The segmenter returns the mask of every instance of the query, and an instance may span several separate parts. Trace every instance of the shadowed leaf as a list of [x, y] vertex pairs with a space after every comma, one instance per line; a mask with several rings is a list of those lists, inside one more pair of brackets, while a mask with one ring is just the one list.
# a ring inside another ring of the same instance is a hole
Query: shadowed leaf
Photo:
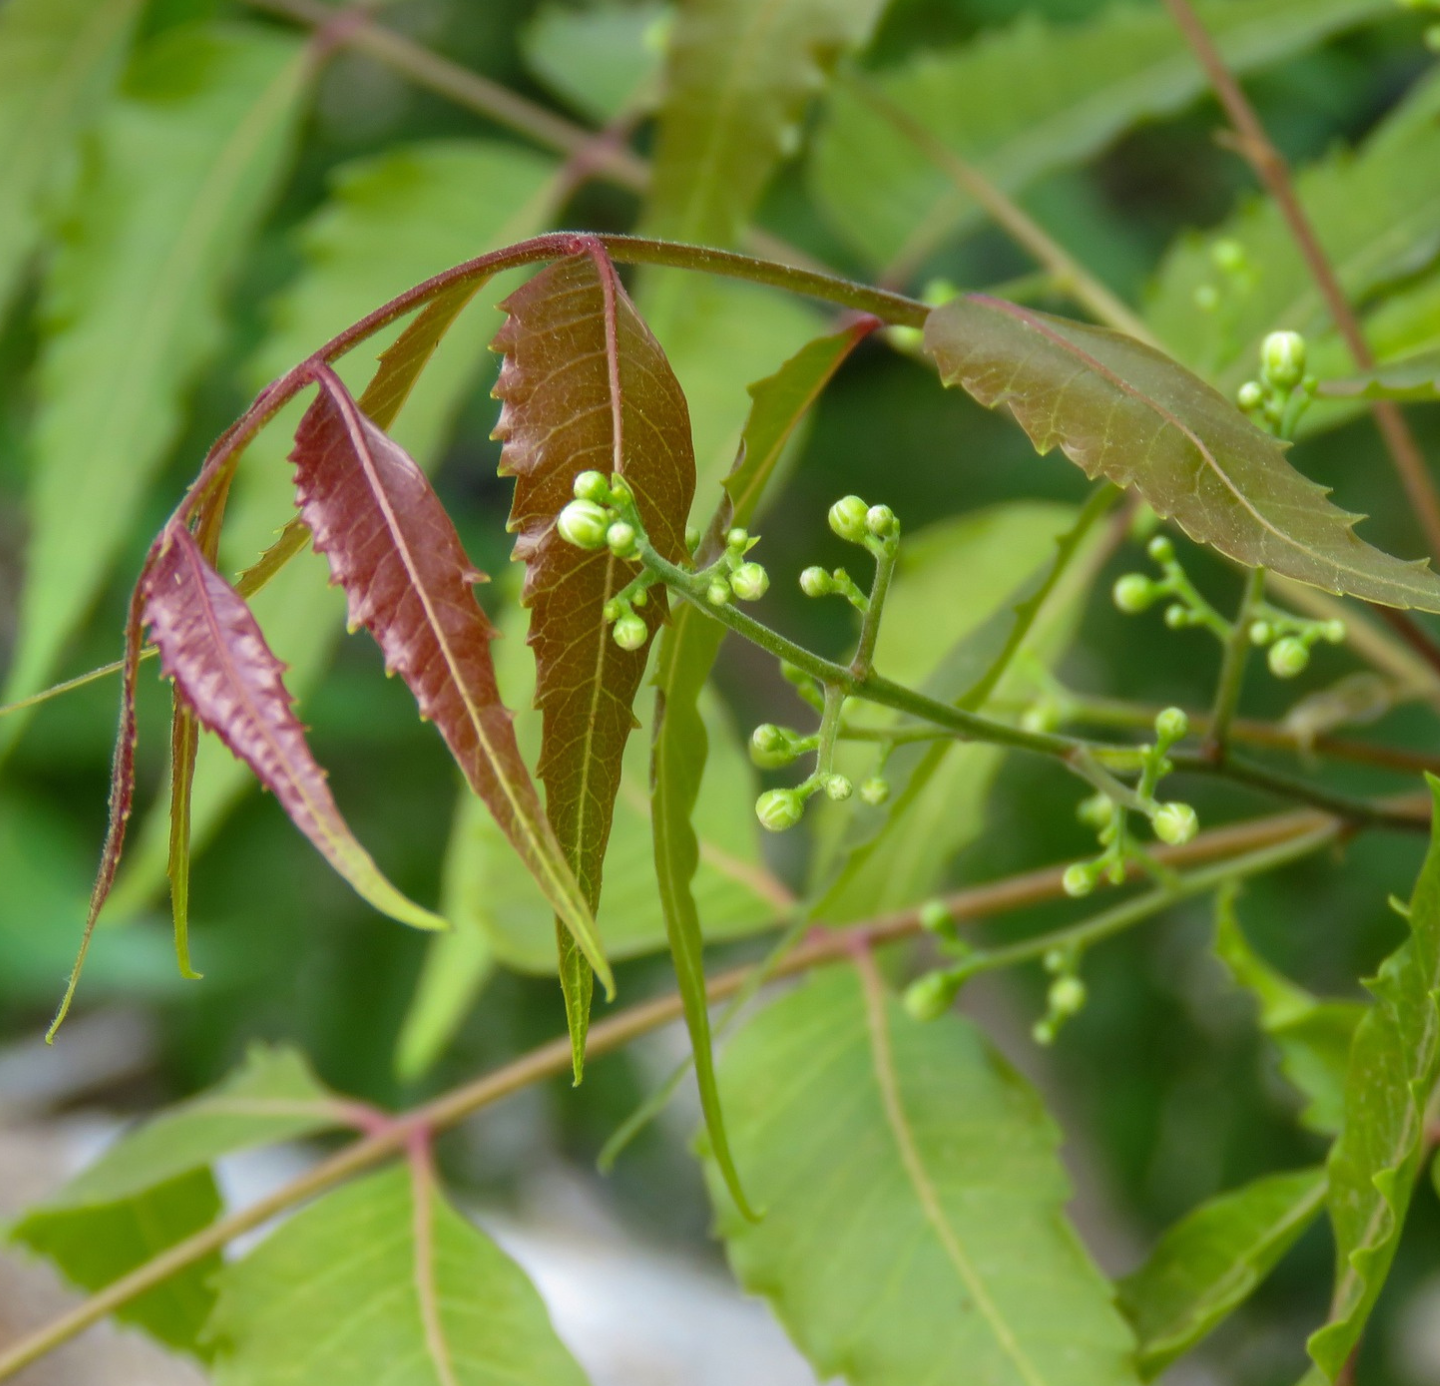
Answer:
[[1285, 446], [1257, 428], [1217, 392], [1168, 357], [1121, 334], [1040, 313], [981, 295], [968, 295], [932, 312], [925, 328], [925, 343], [946, 385], [959, 385], [988, 408], [1006, 404], [1042, 454], [1057, 445], [1091, 477], [1104, 476], [1121, 487], [1133, 487], [1163, 516], [1172, 517], [1189, 536], [1248, 566], [1262, 566], [1304, 583], [1390, 606], [1440, 611], [1440, 581], [1423, 562], [1405, 563], [1366, 544], [1352, 532], [1358, 518], [1328, 503], [1325, 489], [1298, 473], [1285, 458]]
[[1360, 376], [1320, 382], [1318, 393], [1323, 397], [1344, 398], [1440, 399], [1440, 351], [1431, 351], [1389, 364]]
[[362, 413], [337, 376], [326, 368], [319, 377], [320, 394], [300, 424], [294, 454], [298, 506], [313, 535], [314, 547], [328, 559], [334, 581], [346, 591], [351, 626], [368, 628], [383, 651], [387, 669], [399, 673], [414, 694], [422, 715], [439, 729], [474, 793], [482, 798], [593, 967], [612, 984], [591, 913], [545, 817], [517, 743], [510, 713], [501, 702], [489, 644], [497, 633], [476, 601], [471, 588], [485, 577], [469, 562], [451, 520], [416, 463]]
[[[684, 527], [696, 481], [685, 400], [664, 356], [602, 253], [581, 252], [544, 270], [503, 303], [508, 318], [494, 345], [505, 357], [494, 393], [503, 403], [494, 434], [503, 442], [501, 471], [517, 478], [510, 524], [519, 534], [514, 554], [527, 565], [523, 599], [532, 611], [530, 641], [536, 657], [537, 701], [544, 724], [538, 771], [546, 789], [546, 811], [592, 910], [599, 905], [602, 867], [626, 741], [634, 725], [632, 705], [644, 672], [648, 649], [622, 651], [601, 618], [603, 606], [638, 570], [604, 549], [591, 553], [567, 544], [554, 529], [554, 518], [573, 495], [573, 479], [587, 468], [626, 477], [655, 549], [672, 562], [685, 562]], [[652, 635], [666, 616], [663, 589], [655, 588], [642, 612]], [[573, 1020], [584, 1000], [567, 995]]]
[[1120, 1304], [1139, 1336], [1138, 1366], [1144, 1379], [1153, 1378], [1204, 1338], [1248, 1298], [1323, 1209], [1327, 1184], [1323, 1168], [1268, 1176], [1206, 1202], [1167, 1230], [1143, 1266], [1119, 1282]]
[[[1330, 1216], [1336, 1240], [1336, 1282], [1328, 1324], [1309, 1338], [1310, 1356], [1333, 1382], [1357, 1343], [1394, 1260], [1421, 1165], [1428, 1152], [1426, 1116], [1440, 1077], [1440, 851], [1440, 813], [1433, 817], [1431, 844], [1408, 908], [1409, 940], [1383, 963], [1378, 976], [1366, 984], [1377, 999], [1356, 1030], [1345, 1090], [1343, 1129], [1327, 1160]], [[1428, 775], [1432, 798], [1440, 810], [1440, 780]]]
[[174, 521], [165, 530], [145, 584], [145, 616], [165, 669], [203, 727], [217, 734], [277, 798], [294, 823], [359, 894], [380, 911], [418, 928], [444, 928], [444, 921], [405, 898], [384, 877], [344, 823], [319, 765], [314, 761], [284, 685], [282, 671], [246, 604], [206, 561], [188, 530]]

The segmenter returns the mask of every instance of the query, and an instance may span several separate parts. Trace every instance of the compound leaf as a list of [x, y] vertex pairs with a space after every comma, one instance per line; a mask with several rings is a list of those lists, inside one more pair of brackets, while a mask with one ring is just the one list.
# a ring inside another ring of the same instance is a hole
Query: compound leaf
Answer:
[[1118, 1283], [1120, 1306], [1134, 1327], [1139, 1341], [1138, 1365], [1143, 1378], [1152, 1379], [1199, 1342], [1247, 1299], [1323, 1210], [1327, 1185], [1324, 1169], [1316, 1168], [1268, 1176], [1206, 1202], [1166, 1231], [1144, 1265]]
[[312, 757], [283, 681], [283, 668], [270, 650], [248, 606], [208, 563], [187, 528], [173, 520], [163, 533], [144, 585], [145, 618], [161, 656], [163, 668], [202, 726], [218, 735], [278, 799], [288, 816], [364, 900], [396, 920], [421, 928], [444, 928], [446, 922], [405, 898], [387, 881], [347, 827], [330, 792], [324, 772]]
[[994, 1386], [1118, 1386], [1133, 1382], [1133, 1338], [1063, 1212], [1070, 1188], [1057, 1154], [1058, 1132], [1029, 1086], [989, 1049], [970, 1023], [954, 1015], [923, 1025], [849, 967], [827, 969], [761, 1012], [728, 1042], [721, 1066], [721, 1087], [737, 1161], [765, 1218], [752, 1224], [738, 1215], [711, 1160], [706, 1172], [732, 1266], [745, 1289], [765, 1296], [821, 1379], [842, 1376], [854, 1386], [909, 1386], [928, 1381], [974, 1382]]
[[[1440, 856], [1440, 814], [1435, 813], [1430, 847], [1408, 908], [1409, 940], [1383, 963], [1378, 976], [1367, 985], [1377, 999], [1356, 1030], [1345, 1090], [1343, 1129], [1328, 1158], [1330, 1216], [1336, 1240], [1337, 1270], [1329, 1323], [1310, 1337], [1308, 1346], [1315, 1364], [1333, 1381], [1355, 1347], [1393, 1261], [1426, 1149], [1426, 1112], [1440, 1077]], [[1440, 806], [1440, 780], [1429, 776], [1432, 797]]]
[[[494, 343], [505, 359], [493, 394], [503, 402], [494, 435], [502, 441], [501, 472], [517, 478], [510, 523], [519, 534], [514, 554], [527, 565], [523, 599], [532, 611], [530, 642], [536, 657], [536, 700], [544, 723], [538, 771], [546, 789], [546, 812], [592, 910], [598, 908], [603, 863], [626, 741], [634, 724], [632, 705], [644, 672], [647, 650], [622, 651], [602, 617], [603, 606], [636, 574], [636, 567], [603, 549], [590, 553], [565, 542], [554, 528], [555, 517], [572, 496], [575, 476], [588, 468], [626, 477], [656, 551], [674, 563], [688, 560], [683, 533], [696, 481], [686, 402], [662, 351], [635, 309], [608, 259], [598, 249], [570, 256], [541, 272], [502, 304], [508, 317]], [[667, 614], [662, 590], [656, 587], [643, 611], [652, 637]], [[566, 990], [572, 1021], [585, 1006], [572, 985]]]
[[1440, 581], [1423, 562], [1404, 563], [1362, 542], [1353, 531], [1357, 519], [1326, 501], [1326, 490], [1289, 466], [1283, 445], [1251, 423], [1220, 394], [1162, 353], [1108, 329], [1090, 327], [980, 295], [966, 295], [932, 312], [924, 339], [946, 385], [960, 385], [987, 408], [1006, 404], [1042, 454], [1057, 445], [1091, 477], [1103, 475], [1121, 487], [1133, 486], [1161, 515], [1172, 517], [1187, 534], [1247, 566], [1262, 566], [1304, 583], [1395, 607], [1440, 611]]
[[352, 1182], [298, 1213], [243, 1259], [224, 1268], [218, 1277], [219, 1299], [210, 1327], [217, 1353], [213, 1369], [217, 1386], [279, 1386], [301, 1380], [336, 1386], [370, 1386], [381, 1380], [424, 1386], [585, 1386], [585, 1377], [554, 1333], [540, 1297], [518, 1267], [492, 1241], [449, 1205], [426, 1172], [399, 1167]]

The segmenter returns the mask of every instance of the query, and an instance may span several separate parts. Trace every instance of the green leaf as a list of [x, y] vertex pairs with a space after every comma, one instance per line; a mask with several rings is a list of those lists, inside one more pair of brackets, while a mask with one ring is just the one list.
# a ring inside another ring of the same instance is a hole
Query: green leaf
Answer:
[[689, 0], [678, 11], [671, 37], [647, 216], [648, 234], [694, 243], [725, 246], [737, 243], [776, 166], [798, 147], [806, 106], [823, 87], [830, 71], [842, 54], [865, 45], [886, 0]]
[[[644, 673], [648, 649], [621, 650], [602, 616], [603, 607], [633, 579], [638, 567], [606, 550], [584, 551], [566, 542], [555, 529], [554, 518], [572, 497], [574, 478], [589, 468], [626, 478], [654, 549], [671, 562], [687, 562], [684, 532], [696, 481], [686, 401], [663, 353], [626, 293], [611, 262], [596, 246], [556, 262], [508, 297], [502, 305], [508, 316], [493, 346], [505, 357], [493, 393], [503, 404], [493, 436], [502, 441], [501, 472], [517, 478], [510, 523], [519, 533], [515, 556], [527, 564], [523, 600], [532, 612], [529, 640], [536, 657], [536, 698], [544, 727], [538, 770], [546, 789], [546, 812], [592, 910], [599, 908], [602, 871], [626, 742], [634, 725], [632, 705]], [[653, 588], [643, 616], [652, 637], [667, 614], [663, 589]], [[575, 1017], [576, 990], [567, 986], [567, 1007]], [[578, 1054], [584, 1040], [571, 1025]]]
[[1324, 1169], [1317, 1168], [1268, 1176], [1206, 1202], [1167, 1230], [1143, 1266], [1119, 1282], [1120, 1306], [1134, 1327], [1140, 1343], [1138, 1362], [1141, 1374], [1147, 1380], [1158, 1375], [1210, 1333], [1252, 1293], [1322, 1211], [1327, 1187]]
[[[216, 1219], [222, 1207], [209, 1166], [219, 1157], [242, 1149], [304, 1137], [340, 1125], [347, 1119], [343, 1104], [314, 1078], [302, 1057], [293, 1050], [252, 1048], [243, 1067], [215, 1089], [162, 1114], [121, 1138], [48, 1202], [27, 1212], [10, 1231], [11, 1238], [54, 1260], [68, 1278], [87, 1289], [97, 1290]], [[164, 1342], [194, 1350], [215, 1296], [209, 1282], [221, 1264], [218, 1252], [194, 1264], [118, 1311], [121, 1318], [139, 1324]]]
[[218, 1354], [213, 1370], [216, 1386], [276, 1386], [303, 1381], [331, 1386], [373, 1386], [380, 1381], [426, 1386], [584, 1386], [585, 1376], [555, 1335], [540, 1297], [516, 1265], [447, 1202], [426, 1173], [399, 1167], [361, 1179], [325, 1196], [284, 1224], [245, 1258], [224, 1268], [218, 1278], [219, 1300], [210, 1326]]
[[1362, 542], [1352, 530], [1358, 518], [1328, 503], [1325, 489], [1297, 472], [1285, 459], [1285, 446], [1255, 426], [1221, 395], [1164, 354], [1115, 332], [1076, 323], [979, 295], [967, 295], [931, 313], [924, 338], [946, 385], [959, 384], [987, 408], [1007, 405], [1041, 454], [1057, 445], [1091, 477], [1103, 475], [1122, 488], [1132, 486], [1160, 515], [1172, 518], [1189, 536], [1250, 567], [1261, 566], [1310, 585], [1395, 607], [1440, 611], [1440, 581], [1423, 562], [1404, 563]]
[[[1254, 198], [1208, 235], [1183, 237], [1163, 263], [1145, 316], [1156, 334], [1185, 362], [1231, 394], [1257, 371], [1259, 345], [1265, 334], [1280, 327], [1303, 332], [1312, 345], [1312, 368], [1324, 377], [1353, 367], [1282, 215], [1272, 201]], [[1424, 79], [1357, 151], [1343, 149], [1298, 172], [1295, 189], [1348, 298], [1361, 307], [1387, 285], [1427, 267], [1436, 253], [1435, 229], [1440, 212], [1440, 78]], [[1222, 239], [1241, 246], [1248, 266], [1238, 284], [1216, 268], [1213, 250]], [[1218, 295], [1214, 309], [1202, 307], [1196, 292], [1211, 290]]]
[[113, 86], [141, 6], [141, 0], [10, 0], [0, 11], [0, 320], [42, 232], [42, 202], [52, 191], [57, 169], [68, 168], [76, 159], [75, 140]]
[[1259, 1006], [1259, 1023], [1279, 1049], [1283, 1074], [1308, 1103], [1299, 1116], [1303, 1126], [1332, 1137], [1340, 1131], [1343, 1119], [1345, 1079], [1355, 1030], [1369, 1008], [1359, 1002], [1321, 1001], [1272, 968], [1253, 951], [1241, 928], [1234, 909], [1233, 891], [1221, 892], [1217, 902], [1215, 952], [1237, 984], [1253, 994]]
[[[1440, 813], [1433, 820], [1431, 844], [1408, 908], [1409, 940], [1383, 963], [1377, 977], [1366, 984], [1377, 999], [1357, 1028], [1345, 1087], [1344, 1128], [1328, 1159], [1330, 1215], [1337, 1247], [1336, 1282], [1329, 1323], [1311, 1336], [1308, 1346], [1314, 1361], [1332, 1382], [1358, 1341], [1393, 1260], [1426, 1150], [1426, 1112], [1440, 1078], [1440, 851]], [[1433, 800], [1440, 811], [1440, 780], [1428, 775]]]
[[[532, 235], [545, 221], [555, 163], [510, 146], [469, 139], [415, 144], [343, 166], [335, 176], [331, 198], [298, 233], [305, 269], [274, 305], [272, 330], [245, 372], [257, 390], [377, 304], [473, 254]], [[491, 364], [486, 345], [499, 323], [497, 311], [477, 307], [457, 320], [405, 397], [382, 406], [368, 394], [361, 398], [372, 418], [390, 431], [424, 469], [434, 468], [462, 401]], [[251, 603], [272, 647], [288, 668], [286, 683], [302, 702], [320, 682], [344, 627], [344, 597], [329, 586], [325, 562], [307, 552], [294, 559]], [[250, 447], [231, 490], [221, 556], [233, 571], [249, 567], [294, 508], [294, 483], [286, 455], [302, 411], [298, 404], [287, 409]], [[192, 807], [193, 849], [203, 850], [252, 780], [227, 752], [207, 739], [200, 747]], [[107, 918], [123, 917], [141, 907], [163, 886], [169, 834], [168, 803], [158, 803], [145, 821], [108, 908]], [[337, 371], [357, 390], [374, 366], [368, 350], [338, 362]]]
[[721, 1065], [721, 1087], [736, 1157], [764, 1217], [757, 1225], [740, 1218], [710, 1161], [707, 1176], [732, 1267], [746, 1290], [764, 1295], [822, 1380], [841, 1375], [854, 1386], [914, 1386], [920, 1382], [983, 1382], [990, 1386], [1117, 1386], [1132, 1381], [1133, 1338], [1063, 1212], [1071, 1190], [1057, 1155], [1059, 1134], [1030, 1087], [957, 1015], [923, 1025], [849, 967], [827, 969], [764, 1010], [729, 1042]]
[[[1086, 23], [1051, 24], [1030, 12], [1006, 30], [990, 32], [957, 49], [925, 52], [876, 78], [882, 92], [1001, 189], [1014, 195], [1044, 174], [1090, 159], [1139, 121], [1177, 112], [1205, 94], [1209, 85], [1169, 16], [1158, 5], [1114, 4]], [[983, 212], [889, 122], [843, 84], [834, 94], [811, 161], [811, 191], [834, 225], [876, 265], [915, 268], [952, 236], [979, 223]], [[1383, 0], [1204, 0], [1195, 7], [1232, 69], [1243, 74], [1283, 59], [1346, 29], [1394, 12]]]
[[520, 35], [520, 46], [528, 67], [539, 80], [586, 117], [604, 126], [625, 114], [646, 111], [658, 101], [665, 34], [671, 15], [670, 6], [657, 0], [579, 9], [553, 1], [542, 6]]
[[1356, 397], [1368, 399], [1384, 398], [1408, 400], [1440, 398], [1440, 349], [1395, 361], [1361, 375], [1344, 379], [1321, 381], [1318, 393], [1323, 397]]
[[32, 443], [31, 529], [18, 639], [7, 698], [29, 695], [49, 681], [69, 640], [92, 606], [143, 502], [147, 485], [181, 430], [185, 394], [224, 341], [223, 293], [286, 166], [311, 68], [298, 42], [257, 26], [170, 30], [138, 55], [123, 89], [98, 126], [95, 157], [45, 285], [43, 312], [48, 337], [39, 366], [39, 410]]

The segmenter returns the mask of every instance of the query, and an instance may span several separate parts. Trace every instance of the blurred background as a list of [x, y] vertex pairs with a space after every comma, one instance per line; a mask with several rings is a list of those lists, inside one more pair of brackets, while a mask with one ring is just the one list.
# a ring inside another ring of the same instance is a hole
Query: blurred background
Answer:
[[[647, 215], [627, 177], [594, 176], [607, 148], [649, 154], [668, 20], [661, 4], [419, 0], [359, 7], [403, 41], [401, 59], [350, 42], [343, 27], [307, 49], [315, 5], [136, 0], [74, 7], [109, 49], [85, 71], [81, 116], [44, 149], [32, 225], [0, 224], [0, 541], [0, 659], [12, 702], [118, 657], [127, 593], [146, 546], [214, 439], [262, 384], [382, 299], [467, 255], [554, 226], [633, 230]], [[181, 981], [172, 958], [164, 875], [168, 692], [148, 668], [141, 678], [140, 794], [126, 870], [97, 937], [75, 1019], [52, 1054], [38, 1048], [77, 944], [103, 828], [118, 686], [112, 676], [0, 722], [0, 1151], [45, 1182], [93, 1148], [96, 1132], [216, 1081], [256, 1038], [296, 1043], [334, 1087], [383, 1104], [410, 1103], [561, 1032], [564, 1012], [526, 901], [512, 910], [444, 748], [365, 638], [337, 639], [335, 596], [309, 558], [257, 605], [293, 675], [315, 750], [356, 833], [403, 891], [463, 922], [463, 940], [427, 965], [427, 940], [372, 913], [220, 752], [202, 763], [192, 911], [197, 982]], [[580, 1090], [560, 1082], [527, 1091], [445, 1139], [445, 1168], [532, 1269], [597, 1382], [802, 1383], [809, 1378], [763, 1310], [724, 1287], [683, 1096], [599, 1179], [597, 1151], [684, 1050], [671, 1032], [594, 1065]], [[1197, 1202], [1260, 1173], [1318, 1159], [1243, 997], [1212, 958], [1203, 901], [1101, 949], [1088, 964], [1091, 1003], [1050, 1052], [1029, 1042], [1044, 979], [1008, 974], [963, 1000], [1046, 1095], [1066, 1128], [1080, 1224], [1108, 1272], [1129, 1270], [1160, 1229]], [[910, 533], [960, 517], [1013, 539], [1013, 580], [957, 569], [933, 592], [975, 625], [1037, 564], [1087, 486], [1061, 457], [1037, 458], [1014, 425], [939, 387], [929, 366], [877, 337], [857, 349], [824, 399], [758, 529], [773, 585], [764, 614], [786, 632], [835, 653], [854, 635], [837, 604], [805, 603], [794, 580], [804, 565], [846, 561], [824, 513], [846, 491], [891, 504]], [[1015, 190], [1033, 216], [1212, 377], [1234, 389], [1254, 332], [1282, 325], [1215, 270], [1209, 251], [1222, 235], [1256, 246], [1262, 290], [1288, 281], [1245, 164], [1213, 138], [1222, 117], [1184, 67], [1156, 63], [1138, 110], [1034, 165]], [[1356, 276], [1381, 229], [1402, 238], [1363, 282], [1368, 323], [1391, 355], [1440, 343], [1440, 153], [1420, 20], [1396, 6], [1356, 3], [1308, 42], [1258, 44], [1246, 83], [1269, 129], [1323, 205], [1385, 218], [1373, 235], [1355, 232]], [[939, 276], [960, 287], [1009, 286], [1047, 308], [1074, 312], [994, 228], [954, 211], [919, 235], [925, 178], [892, 189], [872, 180], [863, 110], [818, 101], [762, 198], [756, 227], [841, 272], [919, 292]], [[1246, 890], [1239, 912], [1267, 959], [1317, 992], [1348, 997], [1403, 933], [1385, 898], [1409, 893], [1422, 843], [1375, 833]], [[480, 595], [510, 633], [501, 680], [511, 705], [525, 701], [523, 627], [515, 619], [487, 342], [503, 284], [487, 289], [399, 428], [455, 515], [473, 559], [495, 579]], [[653, 281], [636, 286], [691, 398], [707, 512], [749, 406], [744, 390], [826, 326], [824, 313], [758, 292]], [[857, 63], [940, 127], [964, 117], [936, 96], [947, 62], [1050, 24], [1078, 32], [1106, 18], [1091, 0], [895, 0]], [[1207, 636], [1117, 614], [1103, 594], [1118, 574], [1148, 565], [1129, 542], [1106, 565], [1053, 674], [1080, 694], [1205, 707], [1218, 658]], [[944, 883], [976, 882], [1089, 852], [1073, 780], [1048, 766], [1015, 759], [983, 771], [975, 821], [944, 864]], [[1331, 1244], [1317, 1227], [1248, 1306], [1172, 1381], [1291, 1386], [1328, 1296]], [[1360, 1363], [1365, 1386], [1440, 1384], [1440, 1208], [1426, 1183]], [[1337, 412], [1296, 450], [1297, 463], [1368, 520], [1370, 541], [1409, 558], [1422, 546], [1370, 421]], [[714, 726], [731, 726], [726, 805], [754, 796], [738, 739], [761, 719], [808, 727], [810, 716], [766, 660], [731, 643], [722, 652]], [[284, 421], [254, 448], [232, 506], [231, 569], [249, 563], [287, 516]], [[1273, 719], [1362, 666], [1325, 646], [1294, 684], [1254, 678], [1244, 711]], [[747, 814], [720, 824], [783, 890], [801, 890], [823, 840], [758, 842]], [[759, 954], [774, 902], [735, 901], [715, 935], [714, 965]], [[1429, 709], [1382, 700], [1368, 737], [1434, 750]], [[670, 961], [640, 926], [618, 984], [629, 999], [667, 987]], [[1269, 808], [1261, 796], [1187, 784], [1206, 825]], [[1186, 567], [1223, 611], [1239, 598], [1236, 574], [1185, 545]], [[1383, 142], [1415, 139], [1405, 170], [1382, 185], [1354, 181]], [[1415, 788], [1399, 775], [1316, 766], [1328, 783], [1364, 793]], [[612, 886], [602, 928], [654, 905], [632, 871]], [[1029, 93], [979, 82], [963, 93], [981, 126]], [[586, 1358], [587, 1312], [616, 1342], [608, 1365]], [[1440, 446], [1440, 411], [1424, 405], [1412, 419], [1432, 458]], [[1056, 911], [1035, 910], [995, 926], [1009, 936], [1044, 927]], [[237, 1190], [286, 1172], [250, 1166], [232, 1172]], [[0, 178], [25, 174], [23, 150], [0, 151]], [[459, 88], [427, 53], [484, 80]], [[506, 117], [496, 87], [530, 104]]]

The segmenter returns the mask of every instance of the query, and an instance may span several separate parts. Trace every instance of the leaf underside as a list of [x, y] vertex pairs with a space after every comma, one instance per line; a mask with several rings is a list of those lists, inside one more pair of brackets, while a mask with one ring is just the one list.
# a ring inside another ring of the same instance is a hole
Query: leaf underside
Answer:
[[931, 313], [925, 331], [925, 344], [947, 385], [960, 385], [985, 407], [1007, 406], [1041, 454], [1057, 446], [1089, 475], [1135, 489], [1159, 514], [1173, 519], [1189, 536], [1248, 566], [1262, 566], [1304, 583], [1389, 606], [1440, 612], [1440, 581], [1424, 562], [1406, 563], [1365, 544], [1352, 530], [1357, 519], [1328, 502], [1325, 489], [1298, 473], [1285, 459], [1285, 446], [1253, 425], [1220, 394], [1162, 353], [1111, 330], [1091, 327], [980, 295], [965, 295]]

